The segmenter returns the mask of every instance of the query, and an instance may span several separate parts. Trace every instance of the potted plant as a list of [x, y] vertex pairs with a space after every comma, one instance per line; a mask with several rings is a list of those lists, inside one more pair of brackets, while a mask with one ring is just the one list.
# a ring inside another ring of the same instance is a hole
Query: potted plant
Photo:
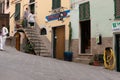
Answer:
[[72, 32], [71, 21], [69, 24], [69, 40], [68, 47], [68, 51], [65, 51], [64, 54], [64, 60], [68, 61], [72, 61], [73, 53], [71, 50], [71, 46], [72, 36]]
[[100, 65], [99, 60], [99, 54], [95, 54], [94, 57], [93, 65], [98, 66]]
[[25, 46], [24, 49], [26, 53], [34, 53], [34, 48], [33, 44], [28, 41]]

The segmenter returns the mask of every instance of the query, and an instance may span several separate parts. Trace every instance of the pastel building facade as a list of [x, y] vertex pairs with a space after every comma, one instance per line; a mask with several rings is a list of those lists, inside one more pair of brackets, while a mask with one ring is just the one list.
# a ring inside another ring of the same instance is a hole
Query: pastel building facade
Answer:
[[114, 1], [112, 0], [107, 0], [103, 2], [102, 0], [71, 0], [71, 23], [73, 31], [72, 42], [72, 50], [74, 53], [74, 55], [79, 57], [84, 58], [84, 56], [88, 57], [93, 55], [96, 54], [103, 54], [106, 47], [112, 47], [113, 49], [113, 37], [112, 26], [112, 22], [114, 19]]
[[[17, 32], [16, 29], [16, 24], [20, 24], [23, 19], [23, 14], [26, 8], [30, 9], [29, 10], [29, 11], [33, 11], [35, 16], [35, 25], [37, 25], [38, 29], [40, 32], [41, 35], [41, 29], [43, 29], [43, 27], [46, 31], [46, 35], [45, 35], [50, 42], [52, 47], [51, 48], [52, 53], [51, 51], [52, 54], [53, 52], [53, 57], [60, 58], [58, 59], [63, 59], [64, 57], [64, 51], [66, 51], [68, 50], [68, 46], [69, 30], [69, 26], [70, 16], [69, 18], [70, 12], [70, 1], [68, 0], [56, 0], [58, 1], [54, 0], [10, 0], [10, 35], [13, 36], [15, 36], [13, 35]], [[17, 23], [18, 22], [20, 23]]]

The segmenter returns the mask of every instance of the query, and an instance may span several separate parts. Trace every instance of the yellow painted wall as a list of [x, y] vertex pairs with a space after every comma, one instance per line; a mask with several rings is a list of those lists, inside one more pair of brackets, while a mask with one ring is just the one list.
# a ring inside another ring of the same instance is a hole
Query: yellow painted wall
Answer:
[[[16, 26], [14, 25], [14, 16], [12, 16], [14, 14], [15, 11], [15, 4], [12, 3], [13, 0], [10, 0], [10, 16], [11, 18], [10, 18], [10, 36], [13, 36], [13, 33], [14, 33], [14, 26]], [[12, 16], [12, 17], [11, 16]]]
[[[45, 17], [51, 14], [52, 13], [48, 12], [52, 10], [52, 0], [35, 0], [36, 4], [35, 2], [35, 17], [36, 21], [40, 27], [42, 25], [46, 26], [47, 32], [48, 33], [47, 36], [50, 41], [51, 41], [51, 28], [56, 26], [65, 25], [65, 36], [67, 40], [68, 38], [68, 37], [69, 31], [68, 33], [69, 27], [68, 28], [69, 23], [69, 20], [71, 19], [67, 18], [64, 18], [64, 22], [63, 23], [60, 21], [56, 21], [58, 20], [51, 21], [47, 23], [46, 24]], [[23, 11], [24, 11], [27, 6], [28, 8], [28, 1], [30, 0], [21, 0], [21, 19], [23, 15]], [[14, 15], [10, 20], [10, 35], [13, 36], [15, 32], [14, 31], [15, 24], [14, 23]], [[70, 6], [70, 0], [61, 0], [61, 6], [66, 8], [65, 9], [65, 10], [69, 10]], [[15, 11], [15, 4], [10, 4], [10, 15], [12, 15]], [[11, 0], [9, 1], [14, 1], [12, 0]]]
[[[36, 5], [36, 12], [35, 16], [36, 14], [36, 19], [37, 23], [41, 26], [45, 25], [47, 29], [47, 34], [48, 32], [47, 36], [50, 41], [51, 41], [51, 28], [56, 26], [65, 25], [66, 28], [65, 29], [66, 32], [65, 33], [66, 39], [68, 39], [68, 35], [69, 33], [68, 32], [69, 28], [68, 30], [69, 26], [68, 28], [69, 22], [70, 19], [68, 18], [64, 18], [64, 22], [62, 24], [62, 22], [57, 20], [51, 21], [47, 23], [46, 24], [45, 17], [52, 14], [51, 13], [50, 11], [52, 11], [52, 0], [36, 0], [37, 4]], [[64, 7], [65, 10], [69, 10], [70, 8], [70, 0], [61, 0], [61, 6]]]

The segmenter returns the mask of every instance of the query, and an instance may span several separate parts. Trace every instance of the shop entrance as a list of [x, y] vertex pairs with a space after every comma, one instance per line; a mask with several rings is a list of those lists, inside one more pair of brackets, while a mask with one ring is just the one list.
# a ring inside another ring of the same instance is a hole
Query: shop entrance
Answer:
[[90, 42], [91, 36], [90, 38], [91, 34], [91, 29], [90, 24], [90, 20], [86, 20], [88, 21], [82, 21], [81, 20], [80, 25], [81, 39], [81, 52], [82, 54], [86, 53], [90, 53], [90, 48], [91, 40]]
[[116, 34], [115, 37], [115, 48], [116, 60], [116, 65], [117, 71], [119, 71], [120, 73], [120, 34]]
[[53, 30], [53, 57], [59, 59], [64, 59], [65, 43], [65, 26], [61, 26], [57, 27], [54, 27]]

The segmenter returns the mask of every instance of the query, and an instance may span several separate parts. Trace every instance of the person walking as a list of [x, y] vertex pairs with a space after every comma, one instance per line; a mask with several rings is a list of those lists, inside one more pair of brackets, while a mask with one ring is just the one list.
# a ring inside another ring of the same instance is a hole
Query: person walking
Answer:
[[1, 47], [0, 45], [0, 50], [2, 50], [3, 52], [5, 44], [8, 32], [8, 30], [3, 23], [2, 27], [1, 32], [1, 45], [0, 43]]
[[34, 28], [35, 21], [35, 17], [32, 11], [31, 13], [29, 13], [28, 17], [28, 21], [30, 25], [31, 28]]
[[27, 26], [28, 23], [28, 19], [27, 21], [29, 13], [29, 11], [27, 7], [26, 10], [24, 12], [22, 25], [25, 29], [28, 25]]
[[0, 50], [2, 50], [2, 29], [0, 27]]

